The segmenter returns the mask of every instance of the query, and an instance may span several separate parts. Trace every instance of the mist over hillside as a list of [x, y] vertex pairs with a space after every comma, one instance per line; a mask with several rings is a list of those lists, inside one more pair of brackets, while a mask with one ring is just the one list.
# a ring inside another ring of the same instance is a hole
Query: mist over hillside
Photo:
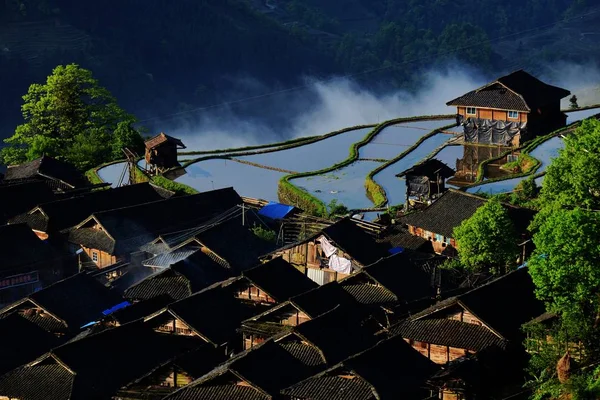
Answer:
[[[56, 65], [75, 62], [92, 71], [101, 84], [109, 89], [124, 108], [138, 117], [149, 131], [206, 132], [225, 136], [219, 142], [259, 142], [320, 133], [356, 123], [374, 122], [385, 117], [443, 111], [446, 99], [497, 76], [522, 67], [539, 76], [547, 71], [551, 81], [560, 82], [561, 63], [592, 64], [600, 52], [600, 46], [594, 38], [600, 11], [594, 2], [572, 2], [565, 0], [542, 0], [531, 2], [464, 1], [465, 5], [435, 1], [363, 0], [325, 1], [303, 0], [216, 0], [168, 2], [164, 0], [122, 1], [110, 8], [96, 1], [52, 0], [23, 0], [0, 3], [0, 106], [4, 110], [0, 123], [0, 139], [10, 136], [21, 121], [20, 105], [30, 83], [43, 82]], [[435, 75], [462, 76], [475, 84], [444, 92], [443, 84], [425, 102], [423, 96]], [[463, 71], [452, 71], [453, 65], [470, 65]], [[458, 11], [463, 7], [471, 9], [469, 17]], [[514, 12], [510, 19], [502, 17], [508, 8]], [[249, 97], [258, 98], [249, 102], [236, 102]], [[577, 44], [564, 51], [566, 43]], [[276, 97], [263, 95], [282, 91]], [[226, 107], [211, 107], [220, 104], [231, 104]], [[573, 77], [582, 75], [571, 69]], [[208, 108], [205, 112], [188, 112]]]

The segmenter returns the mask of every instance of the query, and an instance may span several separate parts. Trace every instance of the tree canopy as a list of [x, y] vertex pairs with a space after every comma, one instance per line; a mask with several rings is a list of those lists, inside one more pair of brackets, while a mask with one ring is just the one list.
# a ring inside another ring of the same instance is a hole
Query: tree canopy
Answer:
[[516, 230], [504, 206], [497, 199], [493, 198], [476, 210], [472, 217], [462, 222], [461, 226], [454, 228], [454, 237], [457, 243], [460, 257], [460, 262], [465, 268], [474, 272], [489, 268], [496, 273], [504, 271], [506, 266], [513, 264], [518, 252]]
[[540, 194], [541, 203], [547, 205], [555, 203], [561, 206], [579, 207], [591, 209], [597, 209], [600, 205], [600, 121], [592, 118], [582, 121], [581, 125], [573, 134], [569, 134], [564, 140], [565, 148], [561, 150], [558, 157], [549, 165]]
[[129, 147], [133, 150], [140, 150], [143, 143], [141, 136], [132, 126], [136, 119], [120, 108], [107, 89], [101, 87], [90, 71], [73, 64], [56, 67], [47, 79], [45, 84], [32, 84], [27, 94], [23, 96], [22, 114], [25, 122], [17, 127], [13, 136], [4, 141], [9, 144], [0, 154], [2, 161], [6, 164], [17, 164], [46, 155], [71, 162], [80, 169], [85, 169], [122, 156], [120, 148]]

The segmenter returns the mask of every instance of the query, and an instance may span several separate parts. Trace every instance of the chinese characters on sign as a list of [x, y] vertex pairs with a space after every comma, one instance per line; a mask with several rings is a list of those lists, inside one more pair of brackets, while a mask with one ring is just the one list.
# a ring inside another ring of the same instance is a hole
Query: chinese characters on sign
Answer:
[[39, 280], [38, 271], [34, 271], [24, 274], [16, 275], [0, 279], [0, 290], [8, 288], [36, 282]]

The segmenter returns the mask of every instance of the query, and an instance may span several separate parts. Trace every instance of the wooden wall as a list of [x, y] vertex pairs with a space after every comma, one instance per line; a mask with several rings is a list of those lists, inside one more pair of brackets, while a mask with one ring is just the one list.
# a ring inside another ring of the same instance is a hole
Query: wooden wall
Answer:
[[95, 264], [101, 269], [112, 265], [117, 262], [116, 256], [110, 254], [100, 250], [96, 249], [89, 248], [82, 246], [82, 248], [89, 258], [91, 260], [93, 260], [93, 254], [94, 252], [98, 254], [98, 260]]
[[155, 329], [157, 332], [170, 333], [174, 333], [178, 335], [188, 336], [192, 336], [196, 335], [186, 324], [179, 320], [175, 318], [159, 326]]
[[446, 364], [451, 361], [455, 360], [469, 354], [469, 350], [446, 346], [427, 343], [425, 342], [415, 341], [405, 338], [405, 341], [421, 354], [437, 364]]
[[[430, 241], [432, 244], [435, 253], [441, 254], [448, 245], [444, 245], [446, 237], [442, 237], [442, 240], [437, 240], [435, 233], [416, 227], [408, 225], [408, 231], [413, 235], [418, 236]], [[457, 248], [455, 239], [449, 237], [449, 243], [452, 247]]]
[[263, 303], [270, 303], [272, 304], [277, 303], [275, 299], [271, 298], [266, 292], [262, 291], [258, 288], [253, 285], [249, 285], [248, 287], [244, 289], [237, 292], [236, 295], [237, 298]]
[[461, 115], [466, 118], [475, 118], [507, 121], [524, 122], [528, 122], [528, 113], [524, 112], [519, 112], [519, 118], [516, 119], [508, 118], [508, 110], [500, 110], [484, 108], [476, 108], [476, 115], [466, 115], [466, 107], [457, 107], [457, 114]]

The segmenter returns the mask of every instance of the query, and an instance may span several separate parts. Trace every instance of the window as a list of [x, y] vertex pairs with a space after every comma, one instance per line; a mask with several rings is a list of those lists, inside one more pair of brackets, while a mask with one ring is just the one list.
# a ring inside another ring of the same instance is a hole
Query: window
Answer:
[[469, 115], [476, 115], [476, 108], [474, 107], [467, 107], [466, 110], [466, 114]]
[[515, 111], [508, 111], [508, 118], [513, 119], [518, 119], [519, 117], [519, 112]]
[[98, 262], [98, 253], [96, 252], [92, 252], [92, 259], [94, 262]]

